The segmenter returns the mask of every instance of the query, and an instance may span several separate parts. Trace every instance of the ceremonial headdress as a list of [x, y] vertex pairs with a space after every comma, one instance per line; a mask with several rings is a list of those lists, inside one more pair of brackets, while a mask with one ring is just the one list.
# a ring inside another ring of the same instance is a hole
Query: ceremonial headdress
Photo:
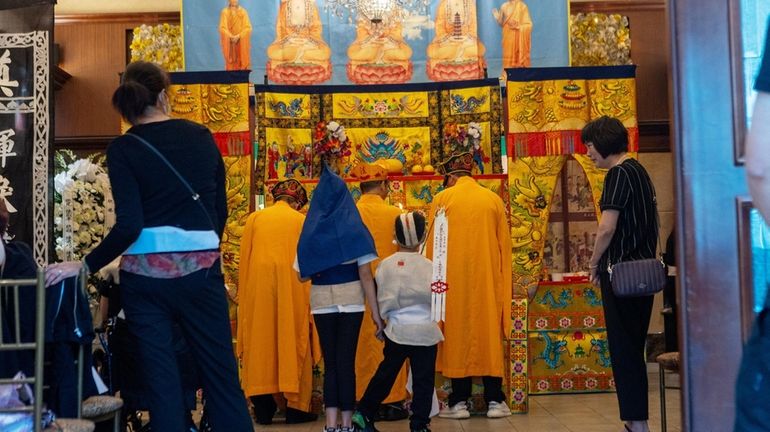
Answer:
[[364, 182], [383, 181], [388, 179], [388, 170], [382, 165], [376, 162], [372, 164], [366, 163], [360, 163], [352, 168], [349, 174], [351, 178], [358, 180], [360, 182]]
[[290, 179], [276, 183], [270, 191], [276, 201], [280, 197], [284, 196], [292, 198], [300, 204], [300, 208], [307, 204], [308, 200], [306, 191], [300, 182], [295, 179]]
[[454, 173], [463, 172], [470, 174], [473, 169], [473, 155], [468, 152], [453, 155], [443, 162], [440, 166], [440, 172], [445, 175], [454, 174]]
[[318, 184], [314, 192], [297, 247], [297, 256], [301, 277], [306, 278], [341, 264], [369, 254], [376, 254], [373, 238], [361, 219], [360, 214], [344, 181], [324, 164]]

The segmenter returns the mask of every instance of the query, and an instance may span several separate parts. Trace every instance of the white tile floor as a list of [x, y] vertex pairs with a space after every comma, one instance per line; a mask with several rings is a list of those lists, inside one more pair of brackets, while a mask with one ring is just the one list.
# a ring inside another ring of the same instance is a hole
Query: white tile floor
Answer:
[[[530, 398], [530, 409], [528, 414], [517, 414], [507, 418], [492, 420], [482, 416], [475, 416], [466, 420], [450, 420], [433, 418], [430, 428], [434, 432], [623, 432], [623, 426], [619, 418], [616, 396], [613, 392], [599, 394], [567, 395], [552, 395], [534, 396]], [[661, 428], [657, 365], [650, 365], [649, 380], [650, 385], [649, 400], [650, 417], [649, 424], [651, 432], [659, 432]], [[680, 432], [680, 396], [678, 388], [667, 388], [666, 394], [668, 432]], [[322, 419], [314, 423], [299, 425], [288, 425], [277, 423], [270, 426], [257, 426], [254, 431], [265, 432], [321, 432], [324, 423]], [[408, 432], [408, 420], [393, 422], [378, 422], [376, 426], [382, 432]], [[674, 375], [666, 377], [669, 385], [678, 385], [678, 378]]]

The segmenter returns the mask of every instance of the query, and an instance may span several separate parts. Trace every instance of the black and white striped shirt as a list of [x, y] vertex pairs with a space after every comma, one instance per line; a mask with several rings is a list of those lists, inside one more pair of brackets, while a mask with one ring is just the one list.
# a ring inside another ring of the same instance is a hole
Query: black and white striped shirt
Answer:
[[657, 206], [654, 186], [646, 170], [637, 160], [630, 158], [609, 169], [604, 182], [604, 187], [600, 201], [601, 212], [611, 209], [619, 211], [619, 216], [615, 232], [609, 246], [602, 256], [598, 268], [605, 272], [608, 265], [623, 261], [651, 258], [655, 258], [658, 234]]

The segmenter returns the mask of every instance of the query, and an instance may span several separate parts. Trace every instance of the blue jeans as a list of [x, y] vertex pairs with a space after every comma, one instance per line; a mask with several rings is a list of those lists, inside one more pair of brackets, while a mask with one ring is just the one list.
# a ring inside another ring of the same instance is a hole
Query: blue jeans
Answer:
[[210, 424], [215, 431], [253, 432], [252, 422], [247, 410], [246, 400], [240, 387], [233, 347], [224, 282], [219, 260], [211, 268], [198, 271], [180, 278], [166, 279], [151, 278], [123, 271], [120, 272], [123, 305], [129, 328], [137, 337], [144, 378], [147, 385], [147, 398], [153, 430], [173, 432], [185, 431], [187, 411], [183, 399], [183, 387], [174, 346], [174, 323], [178, 324], [189, 345], [199, 370], [201, 382], [206, 399], [206, 406]]

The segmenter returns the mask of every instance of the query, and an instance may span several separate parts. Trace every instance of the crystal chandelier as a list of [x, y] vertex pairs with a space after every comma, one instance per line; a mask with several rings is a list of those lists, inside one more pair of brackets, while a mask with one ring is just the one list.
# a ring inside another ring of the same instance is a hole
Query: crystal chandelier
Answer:
[[352, 23], [354, 17], [360, 16], [369, 19], [372, 23], [379, 24], [386, 18], [390, 19], [401, 20], [412, 14], [422, 14], [426, 13], [431, 0], [325, 0], [325, 4], [324, 9], [341, 18], [347, 17], [348, 21]]
[[359, 0], [358, 5], [358, 10], [361, 15], [369, 19], [373, 23], [378, 24], [382, 22], [384, 18], [389, 16], [394, 11], [396, 0]]

